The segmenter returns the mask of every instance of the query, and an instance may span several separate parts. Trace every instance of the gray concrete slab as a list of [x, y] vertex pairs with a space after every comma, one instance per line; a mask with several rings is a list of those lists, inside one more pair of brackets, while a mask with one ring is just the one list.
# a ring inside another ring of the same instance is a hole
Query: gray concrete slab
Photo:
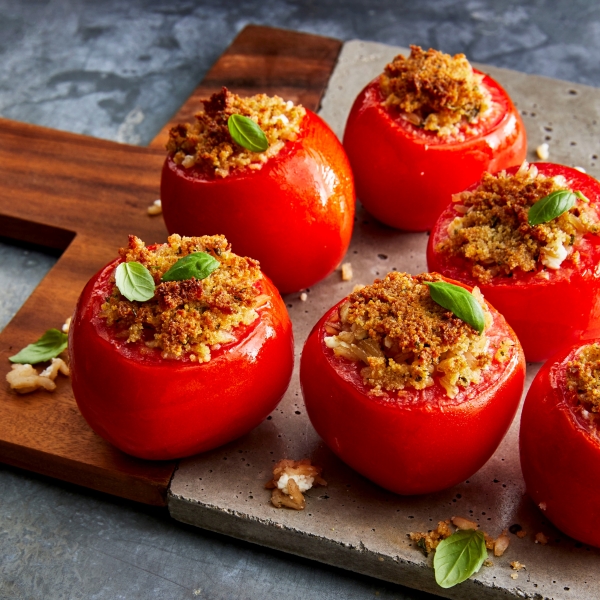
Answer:
[[[578, 544], [553, 528], [525, 494], [518, 458], [518, 416], [502, 445], [486, 465], [469, 480], [441, 493], [418, 497], [400, 497], [378, 488], [346, 467], [326, 448], [312, 428], [304, 409], [296, 371], [291, 385], [278, 409], [256, 430], [244, 438], [215, 451], [183, 461], [172, 482], [169, 500], [170, 515], [184, 522], [450, 598], [466, 599], [518, 597], [591, 600], [598, 597], [600, 551]], [[600, 173], [597, 157], [600, 134], [600, 89], [489, 67], [481, 66], [508, 89], [522, 113], [529, 133], [531, 160], [535, 159], [535, 148], [545, 140], [550, 146], [551, 161], [583, 167], [596, 178]], [[354, 281], [342, 283], [339, 271], [309, 290], [307, 301], [301, 301], [297, 294], [286, 297], [295, 332], [297, 358], [312, 326], [328, 308], [351, 291], [355, 283], [367, 283], [393, 269], [415, 273], [426, 271], [425, 250], [428, 234], [405, 234], [380, 225], [361, 208], [346, 261], [353, 263]], [[435, 584], [430, 563], [406, 536], [410, 531], [423, 531], [456, 514], [476, 520], [493, 536], [514, 524], [520, 524], [528, 535], [522, 539], [512, 534], [509, 550], [469, 581], [445, 591]], [[345, 44], [320, 112], [340, 136], [355, 94], [401, 49], [374, 43], [353, 41]], [[323, 468], [329, 487], [310, 490], [306, 510], [301, 512], [274, 509], [269, 502], [270, 493], [262, 488], [270, 476], [273, 463], [282, 458], [310, 458]], [[517, 560], [528, 567], [515, 578], [509, 562]], [[534, 535], [543, 531], [551, 541], [545, 546], [534, 543]], [[528, 365], [528, 385], [539, 366]]]

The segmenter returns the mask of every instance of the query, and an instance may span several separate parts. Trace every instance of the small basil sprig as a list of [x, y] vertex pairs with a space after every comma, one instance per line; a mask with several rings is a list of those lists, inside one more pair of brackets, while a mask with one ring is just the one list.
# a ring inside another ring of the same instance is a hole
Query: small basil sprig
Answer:
[[470, 292], [459, 286], [444, 282], [425, 282], [429, 287], [431, 297], [436, 303], [450, 311], [457, 317], [473, 327], [481, 334], [485, 326], [485, 319], [483, 311], [479, 303]]
[[232, 114], [228, 119], [227, 123], [230, 134], [234, 141], [241, 146], [253, 152], [262, 152], [268, 149], [269, 145], [268, 141], [264, 133], [258, 124], [248, 117], [238, 114]]
[[559, 190], [553, 192], [537, 201], [530, 209], [528, 215], [528, 221], [529, 225], [533, 226], [549, 222], [563, 214], [575, 205], [577, 198], [576, 194], [567, 190]]
[[35, 364], [47, 361], [57, 356], [66, 349], [67, 345], [68, 335], [56, 329], [49, 329], [43, 334], [41, 338], [34, 343], [27, 346], [15, 355], [8, 358], [12, 363], [26, 364]]
[[207, 277], [220, 266], [220, 262], [210, 255], [204, 252], [197, 252], [188, 255], [178, 260], [162, 277], [162, 281], [178, 281], [190, 279], [193, 277], [199, 280], [205, 279]]
[[487, 553], [483, 532], [476, 530], [459, 530], [440, 542], [436, 549], [433, 562], [436, 582], [443, 588], [449, 588], [464, 581], [479, 570], [487, 557]]
[[142, 302], [150, 299], [154, 296], [155, 290], [154, 280], [148, 269], [139, 262], [131, 262], [121, 263], [116, 270], [115, 276], [117, 288], [121, 294], [131, 301], [138, 301]]

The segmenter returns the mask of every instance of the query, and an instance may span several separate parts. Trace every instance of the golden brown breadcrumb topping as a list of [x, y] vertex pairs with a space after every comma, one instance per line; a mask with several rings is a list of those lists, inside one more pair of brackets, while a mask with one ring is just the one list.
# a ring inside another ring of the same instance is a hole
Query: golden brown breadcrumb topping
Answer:
[[581, 350], [574, 360], [568, 363], [566, 373], [566, 381], [568, 389], [576, 392], [578, 401], [584, 409], [591, 413], [600, 413], [600, 344], [595, 343], [586, 346]]
[[[202, 101], [204, 110], [195, 115], [196, 121], [191, 124], [181, 124], [171, 129], [166, 147], [169, 155], [176, 164], [188, 169], [195, 167], [203, 177], [227, 177], [232, 169], [260, 169], [268, 159], [278, 154], [288, 141], [296, 140], [306, 111], [301, 105], [295, 106], [291, 101], [287, 102], [277, 96], [271, 97], [261, 94], [243, 99], [224, 88], [220, 92], [212, 95], [210, 99]], [[269, 143], [268, 149], [263, 152], [253, 152], [239, 145], [232, 139], [227, 125], [228, 119], [233, 114], [239, 114], [250, 118], [258, 124], [263, 131]]]
[[[238, 256], [230, 251], [230, 245], [224, 236], [182, 237], [176, 234], [169, 236], [167, 244], [148, 247], [137, 237], [129, 235], [129, 246], [118, 250], [124, 262], [138, 262], [145, 266], [153, 276], [156, 286], [154, 298], [144, 302], [131, 301], [124, 297], [115, 284], [111, 295], [101, 307], [101, 317], [106, 319], [107, 325], [118, 330], [117, 336], [129, 343], [142, 342], [147, 349], [160, 348], [163, 358], [178, 359], [186, 357], [193, 361], [206, 362], [211, 359], [211, 350], [236, 340], [232, 331], [241, 324], [249, 325], [259, 317], [256, 309], [268, 302], [268, 297], [261, 295], [256, 284], [262, 277], [258, 261]], [[209, 276], [201, 280], [194, 279], [162, 282], [161, 278], [178, 260], [194, 252], [205, 252], [221, 263]]]
[[[326, 324], [326, 330], [332, 337], [325, 337], [325, 343], [336, 355], [357, 361], [362, 360], [367, 366], [361, 370], [361, 375], [373, 394], [379, 395], [409, 387], [423, 389], [434, 384], [434, 374], [451, 398], [457, 395], [459, 388], [480, 382], [481, 370], [491, 362], [485, 330], [480, 336], [475, 329], [435, 302], [431, 297], [429, 288], [424, 282], [442, 281], [441, 275], [433, 274], [411, 275], [392, 271], [385, 278], [352, 293], [341, 307], [338, 314]], [[475, 289], [473, 294], [483, 308], [487, 329], [492, 321], [492, 317], [479, 291]]]
[[456, 133], [460, 124], [475, 122], [490, 107], [491, 99], [489, 94], [482, 84], [482, 75], [476, 74], [463, 53], [452, 56], [433, 49], [425, 51], [418, 46], [410, 45], [411, 53], [408, 58], [398, 54], [386, 67], [380, 78], [380, 87], [385, 100], [385, 107], [399, 109], [411, 123], [430, 131], [435, 131], [440, 137]]
[[588, 203], [579, 198], [571, 209], [548, 223], [532, 226], [528, 222], [528, 212], [536, 202], [553, 192], [568, 189], [567, 183], [563, 176], [546, 177], [538, 172], [538, 168], [525, 162], [515, 174], [509, 175], [503, 171], [495, 175], [484, 173], [479, 187], [473, 191], [459, 193], [453, 198], [456, 210], [463, 215], [454, 219], [448, 227], [448, 238], [436, 246], [436, 251], [464, 258], [469, 261], [472, 275], [482, 283], [488, 283], [496, 276], [510, 276], [517, 270], [528, 272], [544, 268], [557, 269], [567, 257], [577, 261], [578, 254], [574, 252], [578, 241], [587, 233], [597, 234], [599, 230], [597, 216]]

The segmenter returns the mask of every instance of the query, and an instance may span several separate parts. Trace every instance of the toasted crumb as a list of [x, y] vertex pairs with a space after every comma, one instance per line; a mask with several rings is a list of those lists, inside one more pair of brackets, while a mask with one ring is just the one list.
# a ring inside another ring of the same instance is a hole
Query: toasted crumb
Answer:
[[20, 394], [26, 394], [42, 388], [48, 391], [54, 391], [56, 388], [55, 380], [59, 372], [66, 376], [70, 375], [69, 367], [61, 358], [53, 358], [49, 367], [38, 374], [37, 370], [30, 364], [12, 364], [12, 370], [6, 375], [6, 379], [10, 386], [10, 388]]
[[510, 575], [511, 579], [516, 580], [518, 577], [518, 573], [511, 573]]
[[272, 489], [271, 503], [277, 508], [286, 507], [302, 511], [305, 507], [305, 499], [303, 494], [315, 485], [327, 485], [326, 481], [321, 477], [321, 468], [311, 464], [311, 459], [304, 459], [297, 461], [282, 459], [275, 466], [273, 470], [273, 478], [265, 484], [265, 489]]
[[479, 529], [479, 524], [466, 518], [455, 516], [451, 520], [454, 525], [460, 530], [474, 530]]
[[540, 510], [541, 510], [545, 511], [547, 508], [547, 506], [545, 502], [540, 502], [538, 506], [539, 506]]
[[452, 532], [449, 526], [451, 521], [446, 519], [445, 521], [439, 521], [436, 529], [424, 533], [418, 532], [412, 532], [408, 535], [412, 541], [416, 542], [417, 546], [426, 554], [428, 554], [438, 547], [440, 541], [450, 536]]
[[510, 544], [510, 540], [506, 530], [505, 529], [495, 541], [493, 551], [494, 549], [494, 556], [498, 557], [502, 556]]
[[485, 559], [482, 566], [491, 567], [494, 565], [493, 561], [489, 559]]
[[514, 570], [518, 571], [522, 570], [526, 568], [526, 566], [518, 561], [512, 561], [510, 564], [511, 568]]
[[[434, 274], [411, 275], [392, 271], [384, 278], [351, 294], [325, 329], [334, 334], [325, 338], [325, 343], [337, 356], [366, 364], [360, 373], [373, 394], [381, 396], [410, 387], [420, 390], [433, 385], [435, 375], [451, 399], [463, 388], [480, 381], [481, 371], [490, 365], [495, 352], [489, 345], [485, 331], [480, 336], [476, 330], [433, 301], [426, 282], [441, 281], [441, 276]], [[492, 323], [492, 317], [479, 291], [476, 287], [472, 293], [482, 307], [486, 320], [486, 327]]]
[[302, 302], [306, 302], [308, 298], [308, 294], [306, 292], [302, 292], [299, 297], [299, 298]]
[[153, 216], [159, 215], [162, 214], [162, 204], [160, 199], [158, 199], [153, 202], [153, 204], [148, 207], [147, 211], [148, 215]]
[[550, 155], [549, 150], [549, 145], [546, 143], [541, 143], [536, 149], [536, 153], [539, 159], [543, 160], [547, 160], [548, 159]]
[[433, 49], [426, 51], [412, 44], [409, 58], [399, 55], [386, 67], [380, 78], [380, 87], [385, 100], [385, 106], [398, 109], [408, 121], [427, 130], [436, 132], [440, 136], [446, 136], [458, 133], [460, 124], [473, 123], [490, 108], [491, 100], [489, 94], [481, 84], [483, 77], [475, 73], [463, 53], [452, 56]]
[[61, 329], [64, 334], [68, 333], [69, 331], [72, 317], [68, 317], [63, 325]]
[[341, 269], [341, 277], [343, 281], [351, 281], [353, 277], [353, 271], [352, 266], [350, 262], [346, 263], [343, 263]]
[[527, 533], [525, 530], [521, 530], [516, 533], [517, 537], [522, 538], [526, 537]]
[[509, 175], [503, 171], [494, 175], [485, 172], [478, 187], [472, 191], [466, 191], [454, 196], [455, 208], [459, 215], [448, 225], [448, 237], [436, 246], [436, 251], [465, 259], [473, 277], [486, 285], [495, 277], [510, 277], [517, 271], [528, 272], [558, 269], [566, 259], [576, 260], [576, 247], [586, 233], [597, 234], [600, 230], [597, 216], [593, 207], [579, 198], [571, 209], [547, 223], [531, 226], [528, 222], [528, 212], [536, 202], [554, 192], [567, 189], [567, 183], [563, 176], [547, 177], [539, 173], [537, 167], [524, 162], [516, 173]]
[[600, 344], [594, 343], [583, 347], [574, 359], [568, 363], [566, 373], [566, 380], [567, 388], [576, 395], [577, 401], [584, 411], [591, 413], [595, 416], [600, 412]]
[[544, 533], [540, 532], [536, 534], [535, 539], [535, 543], [539, 543], [540, 544], [545, 545], [548, 543], [548, 539], [546, 535]]
[[[298, 106], [277, 96], [271, 97], [261, 94], [243, 99], [223, 88], [221, 92], [212, 95], [210, 99], [202, 100], [204, 110], [195, 115], [197, 121], [192, 124], [181, 124], [171, 129], [167, 149], [174, 162], [190, 171], [190, 176], [219, 177], [227, 177], [232, 170], [247, 168], [254, 170], [261, 169], [268, 159], [276, 155], [285, 147], [286, 143], [297, 139], [306, 110], [302, 106]], [[231, 136], [227, 123], [231, 114], [239, 114], [254, 120], [260, 127], [266, 136], [269, 146], [264, 152], [253, 152], [237, 144]]]

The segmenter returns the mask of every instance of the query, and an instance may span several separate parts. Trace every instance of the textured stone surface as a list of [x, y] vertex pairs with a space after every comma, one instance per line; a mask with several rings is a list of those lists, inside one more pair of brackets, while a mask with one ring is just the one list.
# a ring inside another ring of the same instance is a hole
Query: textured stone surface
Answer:
[[[585, 0], [545, 0], [525, 4], [516, 0], [347, 0], [250, 0], [246, 1], [134, 0], [130, 2], [81, 0], [0, 0], [0, 112], [4, 117], [131, 143], [146, 144], [188, 95], [240, 29], [249, 22], [297, 29], [345, 39], [361, 39], [406, 46], [411, 43], [436, 46], [448, 52], [466, 52], [469, 58], [491, 64], [600, 87], [600, 6]], [[272, 594], [283, 600], [311, 598], [343, 600], [427, 598], [431, 596], [181, 525], [160, 513], [4, 467], [0, 468], [0, 599], [86, 598], [96, 600], [164, 598], [261, 599]], [[4, 325], [53, 262], [52, 256], [4, 243], [0, 247], [0, 326]], [[565, 589], [557, 581], [550, 596], [557, 598], [577, 597]], [[534, 116], [526, 124], [544, 136], [542, 122]], [[371, 255], [366, 269], [372, 279], [379, 263]], [[551, 149], [559, 138], [551, 131]], [[307, 310], [293, 299], [294, 310]], [[266, 471], [269, 460], [257, 465]], [[522, 78], [523, 92], [530, 85]], [[516, 583], [528, 578], [522, 573]], [[339, 287], [340, 297], [348, 289]]]
[[[551, 527], [526, 495], [518, 458], [518, 415], [505, 441], [486, 465], [468, 481], [444, 492], [406, 499], [384, 491], [349, 470], [320, 441], [304, 412], [297, 372], [288, 391], [272, 418], [245, 438], [216, 451], [183, 461], [173, 479], [169, 507], [172, 515], [182, 521], [451, 598], [554, 597], [596, 598], [600, 579], [596, 572], [600, 551], [579, 545]], [[595, 154], [600, 133], [600, 91], [594, 88], [516, 73], [507, 70], [484, 67], [506, 87], [523, 114], [530, 137], [530, 159], [535, 160], [535, 147], [547, 138], [555, 162], [582, 166], [598, 176]], [[347, 259], [353, 263], [354, 280], [342, 283], [339, 271], [311, 289], [305, 302], [291, 295], [286, 299], [294, 325], [297, 360], [310, 329], [323, 313], [352, 290], [355, 283], [367, 283], [391, 270], [419, 273], [426, 270], [425, 251], [428, 234], [405, 234], [380, 225], [360, 209]], [[411, 531], [424, 531], [455, 515], [475, 519], [492, 536], [517, 523], [529, 533], [523, 540], [511, 534], [511, 545], [503, 557], [493, 559], [494, 564], [454, 589], [441, 590], [434, 582], [430, 563], [406, 536]], [[321, 114], [340, 136], [353, 98], [401, 49], [367, 42], [347, 42], [344, 47], [324, 99]], [[321, 467], [330, 486], [311, 490], [305, 512], [278, 510], [269, 505], [269, 493], [261, 488], [268, 479], [272, 464], [281, 458], [298, 458], [309, 457]], [[548, 547], [534, 543], [534, 535], [541, 531], [552, 539]], [[528, 567], [515, 578], [509, 562], [517, 560]], [[528, 386], [540, 366], [528, 365]]]

